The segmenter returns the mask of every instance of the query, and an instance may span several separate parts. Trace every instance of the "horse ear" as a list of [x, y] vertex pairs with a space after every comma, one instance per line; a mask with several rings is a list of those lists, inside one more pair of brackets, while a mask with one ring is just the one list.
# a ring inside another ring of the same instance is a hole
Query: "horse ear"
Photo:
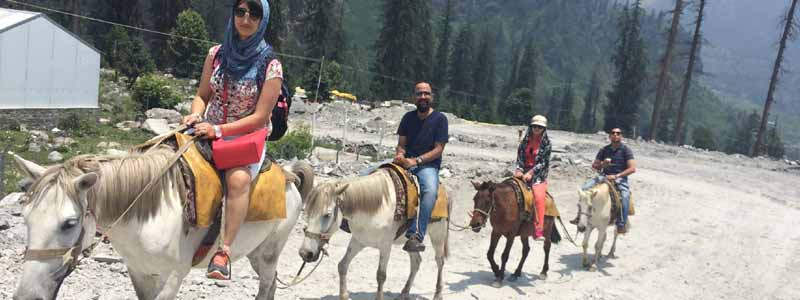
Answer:
[[15, 154], [12, 155], [17, 166], [23, 173], [23, 175], [30, 179], [35, 181], [43, 175], [46, 170], [47, 169], [33, 162], [26, 160], [19, 156]]
[[591, 191], [591, 194], [592, 198], [596, 197], [599, 192], [597, 189], [595, 189]]
[[97, 182], [98, 176], [97, 174], [92, 172], [92, 173], [83, 174], [74, 180], [74, 185], [77, 190], [82, 192], [87, 190], [93, 186]]
[[335, 188], [335, 194], [338, 195], [342, 194], [349, 186], [349, 183], [344, 183], [340, 184], [337, 184]]
[[480, 190], [481, 183], [477, 181], [473, 181], [475, 180], [471, 181], [471, 183], [476, 190]]

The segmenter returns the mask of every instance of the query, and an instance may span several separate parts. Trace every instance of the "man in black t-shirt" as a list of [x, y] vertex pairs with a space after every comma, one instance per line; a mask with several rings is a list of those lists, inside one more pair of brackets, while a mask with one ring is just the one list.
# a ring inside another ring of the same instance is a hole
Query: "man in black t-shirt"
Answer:
[[582, 189], [587, 190], [606, 179], [615, 182], [620, 192], [623, 201], [622, 206], [621, 218], [617, 218], [616, 224], [618, 233], [627, 233], [626, 227], [630, 200], [630, 188], [628, 176], [636, 172], [636, 162], [632, 150], [626, 145], [622, 143], [623, 138], [621, 128], [613, 128], [609, 134], [609, 140], [611, 143], [600, 150], [592, 164], [592, 168], [603, 174], [590, 180], [583, 185]]
[[414, 94], [417, 109], [404, 114], [397, 131], [399, 138], [395, 157], [393, 162], [406, 168], [417, 176], [420, 186], [420, 200], [419, 211], [416, 218], [411, 224], [406, 233], [407, 241], [403, 249], [409, 252], [417, 252], [424, 251], [423, 241], [425, 236], [427, 226], [438, 195], [439, 175], [442, 153], [448, 140], [448, 122], [446, 116], [432, 108], [433, 96], [430, 84], [422, 82], [415, 85]]

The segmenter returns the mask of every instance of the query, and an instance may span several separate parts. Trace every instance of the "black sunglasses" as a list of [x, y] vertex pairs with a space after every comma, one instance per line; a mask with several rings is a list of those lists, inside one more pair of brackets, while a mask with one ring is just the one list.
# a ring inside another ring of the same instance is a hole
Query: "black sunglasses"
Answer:
[[545, 127], [538, 125], [532, 125], [530, 126], [534, 129], [545, 129]]
[[249, 14], [250, 19], [254, 21], [256, 20], [260, 20], [262, 18], [263, 14], [261, 11], [255, 10], [252, 11], [241, 7], [236, 7], [234, 10], [234, 14], [235, 16], [240, 18], [245, 17], [246, 14]]
[[622, 135], [622, 132], [618, 131], [613, 131], [609, 134], [612, 135]]

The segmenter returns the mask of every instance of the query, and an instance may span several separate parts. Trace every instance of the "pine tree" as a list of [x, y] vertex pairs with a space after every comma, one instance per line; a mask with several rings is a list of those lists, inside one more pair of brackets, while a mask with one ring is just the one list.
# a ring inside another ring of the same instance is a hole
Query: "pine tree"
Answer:
[[200, 14], [190, 9], [179, 13], [175, 27], [170, 32], [173, 36], [168, 39], [168, 51], [174, 67], [175, 75], [180, 77], [189, 78], [197, 78], [202, 71], [204, 60], [206, 56], [208, 47], [210, 46], [209, 39], [204, 20]]
[[581, 132], [588, 133], [594, 132], [597, 128], [597, 107], [600, 101], [600, 82], [597, 71], [594, 71], [586, 94], [584, 97], [584, 109], [581, 115], [579, 131]]
[[500, 116], [504, 123], [512, 125], [522, 125], [527, 124], [531, 117], [530, 112], [535, 111], [535, 108], [533, 100], [534, 96], [532, 91], [526, 88], [522, 88], [513, 91], [506, 99], [499, 104], [499, 111], [503, 113]]
[[779, 45], [778, 53], [775, 61], [769, 85], [767, 96], [756, 136], [755, 142], [752, 148], [749, 152], [751, 156], [757, 156], [764, 153], [766, 149], [764, 141], [765, 139], [765, 132], [767, 128], [767, 123], [771, 106], [774, 101], [774, 92], [778, 83], [781, 67], [784, 57], [784, 52], [786, 48], [787, 41], [793, 38], [797, 23], [794, 18], [798, 0], [792, 0], [791, 5], [784, 20], [784, 30]]
[[539, 57], [539, 54], [534, 44], [533, 40], [529, 40], [522, 55], [519, 69], [517, 73], [518, 75], [515, 84], [514, 89], [526, 88], [531, 90], [535, 95], [537, 84], [538, 66], [537, 62]]
[[410, 87], [406, 80], [415, 81], [430, 81], [432, 74], [432, 60], [433, 48], [431, 42], [432, 38], [431, 17], [429, 1], [417, 0], [410, 1], [396, 0], [384, 0], [383, 5], [383, 25], [375, 44], [376, 54], [376, 59], [372, 69], [379, 74], [387, 74], [395, 78], [389, 78], [379, 75], [374, 78], [372, 90], [378, 97], [393, 98], [406, 97], [409, 93]]
[[616, 52], [612, 58], [612, 62], [616, 68], [616, 81], [608, 95], [608, 103], [605, 107], [604, 130], [607, 131], [618, 126], [625, 132], [631, 132], [639, 118], [639, 107], [642, 99], [642, 80], [646, 74], [646, 60], [644, 43], [641, 37], [640, 15], [642, 10], [640, 4], [640, 0], [637, 0], [632, 8], [625, 6], [618, 22], [618, 30], [619, 34], [616, 45]]
[[731, 153], [748, 154], [754, 143], [755, 139], [755, 132], [757, 131], [759, 122], [759, 115], [754, 111], [748, 115], [742, 114], [737, 118], [738, 122], [735, 125], [735, 134], [729, 142], [726, 148], [726, 152]]
[[561, 119], [561, 108], [560, 101], [563, 99], [560, 95], [560, 88], [556, 87], [551, 89], [551, 92], [547, 102], [548, 104], [548, 113], [546, 117], [548, 118], [548, 123], [552, 124], [551, 128], [560, 129]]
[[438, 41], [439, 43], [436, 54], [436, 59], [432, 83], [436, 87], [440, 88], [444, 87], [447, 82], [448, 66], [451, 50], [451, 36], [452, 28], [450, 24], [451, 22], [452, 6], [452, 0], [447, 0], [445, 10], [438, 29], [441, 31]]
[[276, 52], [282, 52], [284, 43], [288, 37], [288, 25], [287, 12], [288, 8], [285, 0], [269, 0], [270, 10], [269, 21], [265, 39], [273, 48]]
[[692, 132], [693, 146], [697, 148], [710, 150], [715, 152], [717, 149], [717, 144], [715, 140], [712, 132], [705, 126], [695, 127]]
[[475, 81], [475, 88], [473, 92], [481, 98], [473, 98], [471, 105], [475, 107], [472, 117], [478, 120], [484, 121], [488, 121], [491, 117], [493, 101], [486, 99], [494, 99], [495, 93], [495, 59], [493, 43], [494, 38], [490, 31], [486, 31], [482, 37], [478, 52], [476, 57], [475, 66], [473, 77]]
[[128, 84], [132, 85], [140, 75], [151, 72], [155, 70], [155, 65], [145, 44], [143, 39], [139, 36], [129, 37], [127, 30], [119, 26], [113, 26], [106, 36], [106, 40], [110, 42], [106, 45], [108, 55], [106, 63], [111, 67], [129, 79]]
[[774, 158], [779, 159], [783, 158], [785, 152], [784, 145], [781, 139], [778, 129], [777, 120], [775, 125], [768, 130], [766, 141], [767, 155]]
[[678, 109], [678, 114], [673, 135], [673, 144], [679, 145], [681, 143], [686, 116], [686, 112], [688, 99], [688, 94], [691, 86], [693, 73], [696, 72], [695, 65], [701, 47], [702, 39], [701, 27], [703, 22], [706, 0], [699, 0], [697, 15], [695, 22], [695, 28], [690, 50], [688, 64], [684, 77], [682, 86], [680, 102]]
[[453, 46], [453, 52], [450, 59], [449, 68], [450, 73], [449, 78], [449, 85], [450, 93], [448, 99], [452, 107], [456, 108], [455, 114], [463, 115], [464, 110], [462, 110], [465, 104], [471, 103], [469, 95], [464, 93], [472, 93], [474, 80], [472, 69], [469, 67], [473, 65], [474, 59], [472, 51], [474, 47], [472, 30], [470, 24], [463, 24]]
[[305, 56], [316, 58], [326, 57], [326, 59], [337, 60], [337, 58], [333, 56], [335, 45], [338, 41], [334, 41], [331, 37], [335, 29], [332, 11], [334, 11], [335, 5], [334, 0], [317, 0], [315, 1], [307, 1], [305, 4], [305, 12], [303, 36], [303, 40], [305, 51]]
[[662, 107], [665, 95], [668, 88], [671, 63], [673, 54], [672, 54], [679, 27], [680, 19], [683, 9], [683, 0], [675, 0], [675, 7], [673, 10], [672, 22], [668, 36], [665, 52], [661, 62], [659, 77], [651, 120], [650, 131], [648, 135], [648, 140], [653, 140], [657, 138], [659, 130], [662, 129], [661, 119]]
[[559, 120], [559, 126], [561, 130], [570, 131], [574, 131], [577, 123], [573, 113], [575, 99], [575, 95], [572, 80], [570, 80], [567, 85], [563, 87], [562, 98], [560, 105]]

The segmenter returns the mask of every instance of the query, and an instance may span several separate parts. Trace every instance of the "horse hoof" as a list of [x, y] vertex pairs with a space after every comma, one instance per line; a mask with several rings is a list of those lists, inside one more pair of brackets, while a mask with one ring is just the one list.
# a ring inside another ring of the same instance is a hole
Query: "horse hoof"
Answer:
[[495, 281], [490, 285], [495, 288], [499, 288], [502, 287], [502, 282], [498, 281]]
[[348, 292], [347, 294], [343, 294], [339, 296], [339, 300], [348, 300], [350, 299], [349, 294]]
[[548, 276], [547, 274], [541, 273], [543, 274], [539, 274], [539, 276], [538, 276], [540, 280], [546, 280]]
[[588, 269], [588, 271], [593, 272], [597, 271], [597, 270], [596, 266], [590, 266]]
[[408, 294], [402, 294], [396, 299], [401, 300], [412, 300], [411, 296]]
[[519, 279], [520, 275], [513, 274], [509, 277], [508, 281], [511, 282], [515, 282]]
[[619, 258], [614, 254], [616, 253], [611, 252], [607, 255], [607, 259], [614, 259]]

